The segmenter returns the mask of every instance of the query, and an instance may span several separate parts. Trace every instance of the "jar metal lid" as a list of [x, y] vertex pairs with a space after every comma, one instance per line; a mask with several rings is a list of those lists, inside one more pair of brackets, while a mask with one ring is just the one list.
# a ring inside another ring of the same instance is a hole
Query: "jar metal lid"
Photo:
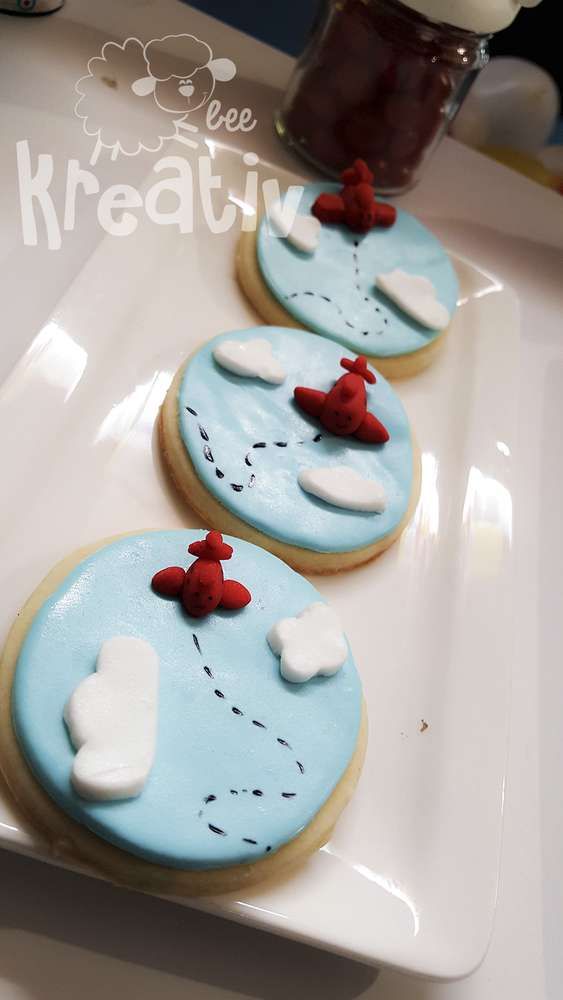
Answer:
[[533, 7], [538, 5], [542, 0], [400, 0], [404, 5], [433, 20], [444, 23], [479, 34], [493, 33], [505, 28], [512, 22], [522, 7]]

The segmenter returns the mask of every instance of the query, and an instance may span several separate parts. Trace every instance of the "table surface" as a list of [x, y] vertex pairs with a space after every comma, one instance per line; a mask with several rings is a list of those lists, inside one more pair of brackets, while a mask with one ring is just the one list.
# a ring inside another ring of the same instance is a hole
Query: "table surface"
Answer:
[[[478, 972], [460, 983], [434, 984], [384, 970], [380, 972], [314, 949], [200, 913], [121, 890], [0, 851], [0, 1000], [59, 1000], [127, 995], [140, 1000], [157, 995], [163, 1000], [189, 996], [197, 1000], [242, 997], [276, 1000], [290, 996], [329, 1000], [495, 1000], [548, 1000], [562, 994], [563, 958], [559, 943], [563, 909], [563, 881], [560, 854], [563, 802], [557, 792], [563, 744], [558, 708], [563, 698], [563, 674], [553, 653], [561, 648], [563, 623], [556, 585], [563, 552], [563, 480], [556, 464], [545, 461], [546, 443], [562, 454], [563, 338], [559, 317], [563, 309], [563, 253], [563, 203], [557, 196], [448, 139], [438, 151], [421, 185], [402, 202], [431, 220], [433, 205], [466, 222], [464, 245], [452, 247], [500, 275], [517, 289], [522, 305], [522, 335], [517, 518], [529, 527], [519, 532], [518, 581], [528, 614], [513, 674], [512, 733], [505, 804], [505, 826], [498, 910], [490, 951]], [[155, 0], [131, 0], [118, 6], [111, 0], [70, 0], [59, 18], [92, 25], [106, 37], [148, 36], [164, 22], [163, 10], [178, 24], [215, 44], [266, 89], [273, 109], [277, 88], [283, 87], [291, 67], [290, 59], [203, 15], [166, 0]], [[33, 73], [24, 57], [27, 25], [20, 19], [1, 34], [0, 55], [20, 56], [21, 75]], [[22, 86], [22, 103], [32, 100], [32, 88]], [[268, 116], [262, 115], [259, 127], [269, 129]]]

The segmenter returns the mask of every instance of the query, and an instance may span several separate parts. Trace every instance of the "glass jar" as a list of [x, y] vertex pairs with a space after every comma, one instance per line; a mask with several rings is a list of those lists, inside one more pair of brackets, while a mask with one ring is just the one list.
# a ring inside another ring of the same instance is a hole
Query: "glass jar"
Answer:
[[455, 115], [477, 73], [488, 62], [488, 35], [433, 21], [397, 0], [328, 0], [318, 19], [308, 46], [298, 62], [281, 110], [276, 114], [275, 123], [279, 137], [322, 171], [335, 177], [357, 157], [363, 158], [374, 172], [376, 189], [383, 194], [401, 194], [416, 182], [427, 159]]

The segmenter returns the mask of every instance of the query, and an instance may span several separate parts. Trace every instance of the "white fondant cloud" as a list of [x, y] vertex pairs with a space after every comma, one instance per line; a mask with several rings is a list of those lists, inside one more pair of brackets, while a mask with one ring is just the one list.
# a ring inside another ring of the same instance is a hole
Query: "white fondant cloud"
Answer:
[[274, 356], [271, 344], [268, 340], [260, 338], [246, 341], [226, 340], [219, 343], [213, 350], [213, 355], [216, 361], [220, 366], [233, 373], [241, 376], [258, 378], [274, 384], [280, 384], [285, 380], [286, 374], [281, 364]]
[[380, 289], [402, 310], [423, 325], [431, 329], [440, 330], [445, 329], [450, 321], [450, 315], [447, 309], [437, 298], [436, 290], [432, 282], [424, 276], [409, 274], [399, 269], [390, 272], [378, 274], [375, 280], [376, 286]]
[[159, 661], [154, 648], [144, 640], [127, 636], [117, 636], [103, 643], [98, 655], [96, 671], [80, 682], [69, 699], [64, 711], [64, 716], [76, 754], [71, 775], [72, 784], [79, 795], [90, 800], [110, 800], [136, 797], [141, 791], [152, 767], [156, 744]]
[[365, 478], [353, 468], [344, 466], [302, 468], [298, 474], [299, 485], [306, 491], [332, 505], [349, 510], [382, 513], [386, 505], [386, 494], [381, 484], [375, 480]]
[[321, 225], [320, 221], [313, 215], [295, 215], [289, 229], [282, 213], [280, 203], [278, 202], [269, 208], [269, 218], [275, 229], [294, 246], [303, 253], [312, 254], [317, 249], [320, 237]]
[[339, 670], [345, 661], [348, 653], [347, 644], [336, 613], [328, 605], [318, 602], [310, 605], [295, 617], [282, 619], [268, 630], [267, 640], [273, 652], [280, 657], [280, 670], [283, 677], [293, 683], [305, 682], [318, 675], [331, 676]]

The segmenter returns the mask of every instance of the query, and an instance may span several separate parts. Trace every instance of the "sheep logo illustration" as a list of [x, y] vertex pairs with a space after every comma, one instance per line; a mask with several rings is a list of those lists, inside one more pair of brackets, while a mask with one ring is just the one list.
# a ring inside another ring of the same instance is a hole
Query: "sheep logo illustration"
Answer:
[[105, 42], [99, 55], [88, 60], [88, 73], [77, 81], [75, 89], [79, 96], [74, 112], [82, 121], [85, 134], [96, 139], [89, 164], [95, 165], [103, 149], [109, 149], [112, 161], [120, 154], [133, 157], [141, 151], [158, 152], [167, 140], [174, 139], [191, 148], [197, 148], [197, 143], [189, 136], [197, 133], [198, 127], [186, 120], [191, 113], [203, 107], [212, 97], [217, 82], [228, 82], [236, 75], [236, 65], [228, 58], [214, 58], [210, 46], [190, 34], [177, 34], [151, 40], [145, 44], [136, 38], [128, 38], [123, 43]]

